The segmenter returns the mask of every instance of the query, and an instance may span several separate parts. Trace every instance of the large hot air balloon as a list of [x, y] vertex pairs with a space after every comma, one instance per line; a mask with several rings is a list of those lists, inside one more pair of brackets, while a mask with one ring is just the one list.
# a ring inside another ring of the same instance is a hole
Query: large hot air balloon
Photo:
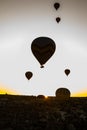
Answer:
[[55, 94], [57, 99], [62, 99], [60, 100], [65, 99], [69, 99], [71, 94], [69, 90], [70, 89], [64, 88], [61, 88], [57, 89]]
[[70, 70], [69, 69], [65, 69], [65, 71], [64, 71], [67, 76], [70, 74]]
[[55, 42], [50, 38], [46, 37], [39, 37], [34, 40], [33, 41], [31, 45], [31, 49], [33, 54], [40, 64], [42, 69], [44, 66], [43, 65], [49, 60], [54, 53], [56, 48]]
[[57, 10], [60, 6], [60, 4], [58, 3], [54, 3], [54, 8]]
[[33, 73], [29, 71], [28, 70], [25, 74], [25, 75], [28, 80], [32, 78], [31, 77], [33, 76]]

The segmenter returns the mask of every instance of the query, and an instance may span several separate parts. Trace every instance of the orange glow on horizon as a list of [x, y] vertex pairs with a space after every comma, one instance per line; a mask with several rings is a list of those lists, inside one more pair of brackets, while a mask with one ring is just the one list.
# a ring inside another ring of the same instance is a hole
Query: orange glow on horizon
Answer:
[[5, 87], [2, 85], [0, 85], [0, 94], [8, 94], [17, 95], [19, 94], [15, 91], [11, 89], [9, 89]]
[[45, 96], [46, 100], [48, 97], [49, 96]]
[[85, 91], [80, 92], [72, 94], [71, 93], [71, 97], [87, 97], [87, 90]]
[[[0, 86], [0, 94], [6, 94], [17, 95], [21, 95], [21, 94], [14, 90], [10, 89], [9, 89], [3, 85], [1, 83]], [[74, 93], [71, 93], [71, 97], [87, 97], [87, 90], [82, 90], [82, 91]], [[47, 99], [49, 95], [47, 96], [46, 94], [45, 98]]]
[[0, 94], [9, 94], [16, 95], [17, 93], [11, 90], [6, 89], [4, 88], [0, 88]]

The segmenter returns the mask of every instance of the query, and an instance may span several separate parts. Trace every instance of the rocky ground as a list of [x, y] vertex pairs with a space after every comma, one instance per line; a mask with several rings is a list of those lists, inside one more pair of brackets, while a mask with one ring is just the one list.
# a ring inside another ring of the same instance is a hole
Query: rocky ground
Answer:
[[42, 98], [38, 98], [33, 96], [22, 96], [4, 95], [0, 95], [0, 130], [66, 130], [87, 130], [87, 98], [71, 98], [68, 100], [60, 100], [55, 97]]

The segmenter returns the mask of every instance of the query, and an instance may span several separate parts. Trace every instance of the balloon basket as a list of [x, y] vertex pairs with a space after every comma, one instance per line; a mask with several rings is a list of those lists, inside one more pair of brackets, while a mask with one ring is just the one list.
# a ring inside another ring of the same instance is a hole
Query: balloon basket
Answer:
[[44, 66], [42, 64], [40, 68], [44, 68]]

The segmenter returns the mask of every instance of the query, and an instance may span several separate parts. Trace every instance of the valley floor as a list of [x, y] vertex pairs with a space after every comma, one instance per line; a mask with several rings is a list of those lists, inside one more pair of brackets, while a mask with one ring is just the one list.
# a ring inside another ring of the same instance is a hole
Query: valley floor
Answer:
[[87, 97], [82, 98], [78, 98], [70, 97], [70, 99], [68, 100], [60, 100], [55, 97], [42, 98], [38, 98], [34, 96], [24, 96], [6, 95], [0, 95], [0, 130], [66, 130], [87, 130]]

